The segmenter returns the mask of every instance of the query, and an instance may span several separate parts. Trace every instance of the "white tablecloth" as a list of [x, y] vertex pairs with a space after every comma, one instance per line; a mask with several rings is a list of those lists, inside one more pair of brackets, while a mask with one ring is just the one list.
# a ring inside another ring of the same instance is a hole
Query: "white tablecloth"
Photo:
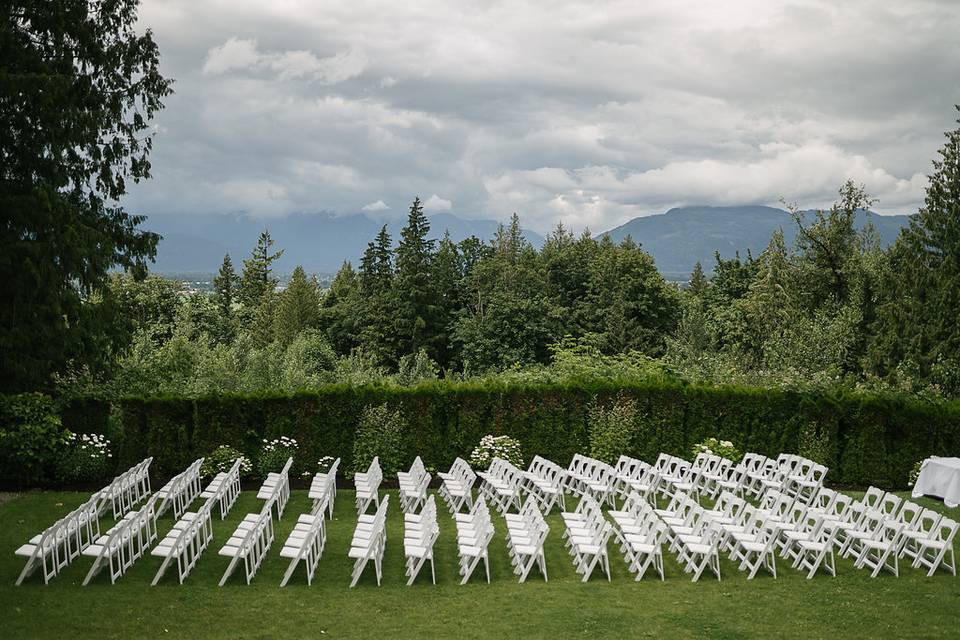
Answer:
[[912, 495], [916, 498], [925, 495], [933, 496], [942, 498], [946, 506], [956, 508], [960, 503], [960, 458], [950, 457], [932, 457], [925, 460], [922, 464], [921, 470], [914, 487]]

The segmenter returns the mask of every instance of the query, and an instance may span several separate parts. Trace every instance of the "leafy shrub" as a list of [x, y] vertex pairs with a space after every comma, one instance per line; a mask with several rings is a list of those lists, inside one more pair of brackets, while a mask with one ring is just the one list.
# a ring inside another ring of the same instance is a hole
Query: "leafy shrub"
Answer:
[[[252, 463], [238, 450], [228, 445], [220, 445], [215, 450], [205, 457], [204, 461], [201, 467], [201, 475], [205, 478], [212, 477], [219, 473], [225, 473], [229, 471], [238, 457], [242, 459], [239, 470], [242, 478], [251, 477], [253, 469]], [[281, 465], [286, 462], [286, 458]]]
[[420, 349], [416, 354], [409, 354], [401, 357], [398, 364], [398, 372], [396, 376], [396, 380], [397, 384], [408, 386], [417, 384], [423, 382], [437, 380], [439, 371], [439, 366], [428, 355], [424, 349]]
[[56, 477], [57, 481], [65, 483], [101, 481], [110, 476], [115, 466], [110, 442], [105, 436], [98, 434], [80, 434], [70, 433], [67, 437], [65, 445], [57, 464]]
[[379, 457], [379, 461], [384, 477], [395, 477], [401, 467], [402, 445], [402, 437], [408, 425], [399, 410], [390, 411], [387, 404], [372, 406], [365, 406], [361, 415], [353, 446], [353, 465], [352, 469], [354, 473], [366, 471], [375, 456]]
[[271, 472], [276, 473], [280, 472], [290, 457], [296, 459], [296, 455], [299, 448], [299, 444], [295, 439], [285, 436], [281, 436], [278, 438], [270, 440], [264, 439], [257, 460], [257, 470], [261, 477], [265, 477]]
[[920, 473], [924, 460], [918, 460], [913, 467], [910, 472], [908, 478], [908, 486], [912, 488], [916, 483]]
[[830, 466], [831, 445], [829, 435], [825, 427], [812, 420], [803, 424], [800, 428], [798, 436], [798, 454], [818, 463]]
[[58, 410], [50, 397], [39, 393], [29, 393], [17, 395], [0, 396], [0, 483], [19, 486], [30, 486], [48, 480], [69, 436], [69, 432], [63, 428]]
[[637, 409], [635, 399], [621, 393], [609, 407], [594, 400], [588, 408], [587, 417], [589, 431], [591, 456], [609, 464], [614, 464], [620, 456], [630, 451], [636, 428]]
[[695, 457], [701, 453], [705, 453], [720, 456], [728, 459], [736, 463], [740, 461], [742, 457], [742, 453], [737, 449], [731, 441], [721, 440], [711, 437], [693, 446], [691, 452], [692, 456]]
[[509, 462], [518, 467], [522, 468], [524, 464], [520, 442], [512, 437], [504, 435], [499, 436], [487, 435], [480, 439], [479, 445], [473, 449], [468, 461], [472, 468], [483, 470], [488, 469], [494, 458], [500, 458]]

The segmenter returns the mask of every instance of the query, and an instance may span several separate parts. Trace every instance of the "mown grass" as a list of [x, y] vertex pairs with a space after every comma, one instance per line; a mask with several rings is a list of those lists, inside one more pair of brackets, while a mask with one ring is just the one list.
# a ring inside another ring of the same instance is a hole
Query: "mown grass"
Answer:
[[[728, 560], [722, 563], [723, 580], [707, 579], [692, 584], [672, 558], [668, 558], [665, 583], [650, 575], [637, 584], [616, 552], [611, 553], [612, 582], [596, 573], [590, 583], [581, 583], [561, 543], [562, 523], [556, 512], [548, 519], [551, 529], [546, 550], [549, 583], [534, 572], [526, 584], [518, 584], [511, 570], [500, 526], [491, 548], [492, 584], [486, 584], [480, 567], [469, 585], [459, 586], [453, 521], [441, 506], [441, 535], [436, 548], [437, 586], [431, 585], [428, 567], [413, 587], [405, 586], [402, 550], [402, 519], [394, 497], [391, 501], [383, 586], [377, 587], [371, 567], [356, 589], [348, 588], [352, 562], [345, 557], [355, 520], [352, 492], [340, 490], [325, 552], [313, 585], [308, 587], [302, 572], [283, 590], [278, 586], [288, 563], [277, 554], [298, 513], [308, 511], [310, 502], [304, 491], [294, 491], [270, 554], [250, 586], [245, 585], [241, 569], [225, 587], [216, 586], [229, 560], [216, 552], [245, 513], [259, 510], [260, 503], [252, 492], [244, 492], [225, 522], [214, 521], [215, 540], [184, 585], [179, 585], [172, 569], [158, 587], [149, 586], [161, 560], [145, 556], [113, 587], [104, 573], [90, 587], [79, 586], [92, 560], [81, 557], [47, 587], [36, 574], [21, 588], [12, 585], [23, 565], [13, 549], [87, 497], [80, 493], [39, 492], [26, 494], [0, 506], [0, 638], [95, 638], [169, 637], [174, 638], [418, 638], [561, 637], [778, 638], [957, 637], [960, 632], [960, 580], [943, 572], [929, 579], [918, 570], [904, 568], [899, 579], [885, 573], [875, 579], [841, 559], [836, 579], [823, 574], [809, 581], [782, 563], [778, 579], [762, 574], [750, 582]], [[161, 536], [173, 524], [168, 515], [159, 522]], [[923, 499], [925, 506], [944, 511], [943, 503]]]

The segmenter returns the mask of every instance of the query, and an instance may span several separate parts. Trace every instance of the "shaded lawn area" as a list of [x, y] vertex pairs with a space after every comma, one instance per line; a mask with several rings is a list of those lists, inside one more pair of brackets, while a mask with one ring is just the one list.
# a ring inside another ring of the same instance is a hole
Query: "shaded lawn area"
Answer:
[[[334, 518], [328, 525], [328, 540], [313, 586], [308, 587], [302, 569], [283, 590], [278, 586], [288, 563], [278, 553], [298, 514], [308, 511], [311, 503], [304, 490], [293, 492], [269, 555], [249, 587], [245, 583], [241, 566], [224, 588], [216, 586], [229, 560], [216, 554], [244, 514], [259, 510], [261, 503], [252, 492], [244, 492], [224, 522], [214, 516], [214, 540], [183, 585], [178, 584], [174, 566], [156, 588], [149, 585], [162, 559], [145, 556], [112, 587], [106, 570], [88, 587], [79, 586], [93, 560], [82, 556], [46, 587], [36, 572], [21, 588], [12, 586], [24, 563], [12, 551], [88, 497], [81, 493], [33, 492], [0, 505], [0, 637], [9, 638], [97, 637], [294, 638], [562, 637], [777, 638], [956, 637], [960, 634], [960, 580], [943, 571], [928, 579], [921, 571], [902, 566], [899, 580], [886, 572], [874, 579], [847, 560], [838, 560], [838, 578], [820, 574], [810, 581], [780, 562], [776, 581], [762, 572], [751, 582], [728, 560], [722, 560], [722, 582], [708, 576], [693, 584], [670, 554], [666, 554], [666, 582], [661, 582], [651, 570], [640, 584], [634, 581], [618, 551], [611, 546], [611, 583], [598, 570], [588, 584], [581, 583], [561, 542], [563, 524], [556, 512], [547, 518], [551, 528], [546, 549], [549, 582], [545, 584], [535, 568], [526, 584], [518, 584], [508, 561], [501, 520], [491, 547], [492, 584], [486, 584], [481, 564], [469, 585], [459, 586], [454, 524], [438, 497], [441, 534], [436, 547], [437, 586], [431, 585], [429, 567], [425, 567], [414, 587], [405, 587], [402, 544], [402, 519], [396, 496], [391, 497], [383, 586], [377, 587], [371, 563], [356, 589], [348, 588], [352, 563], [346, 556], [355, 521], [352, 491], [339, 491]], [[157, 524], [161, 538], [174, 522], [168, 512]], [[923, 499], [924, 506], [949, 513], [939, 501]]]

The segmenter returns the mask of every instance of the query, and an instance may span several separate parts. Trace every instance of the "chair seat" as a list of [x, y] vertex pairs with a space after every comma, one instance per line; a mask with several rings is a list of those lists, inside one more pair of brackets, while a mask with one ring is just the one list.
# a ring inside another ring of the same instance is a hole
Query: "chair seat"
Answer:
[[297, 546], [285, 546], [281, 550], [279, 555], [283, 558], [290, 559], [296, 558], [300, 553], [303, 547]]
[[359, 547], [355, 546], [351, 546], [348, 552], [348, 558], [358, 559], [366, 557], [370, 551], [370, 547], [368, 546]]
[[[29, 543], [23, 545], [15, 550], [15, 555], [24, 556], [28, 557], [33, 555], [38, 545]], [[51, 545], [51, 549], [53, 548]]]
[[700, 543], [691, 543], [686, 545], [686, 549], [692, 553], [699, 554], [705, 554], [712, 553], [713, 549], [712, 546]]

